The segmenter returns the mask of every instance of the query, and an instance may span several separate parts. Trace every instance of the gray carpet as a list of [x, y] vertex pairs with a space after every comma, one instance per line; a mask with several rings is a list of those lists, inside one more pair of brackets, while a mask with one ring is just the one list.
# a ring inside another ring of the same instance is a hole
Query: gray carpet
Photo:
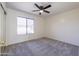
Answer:
[[79, 49], [79, 47], [77, 46], [76, 46], [69, 44], [65, 43], [55, 40], [44, 38], [42, 39], [33, 40], [25, 42], [24, 42], [17, 44], [11, 45], [6, 47], [4, 52], [9, 54], [6, 55], [8, 56], [78, 56], [79, 54], [78, 55]]

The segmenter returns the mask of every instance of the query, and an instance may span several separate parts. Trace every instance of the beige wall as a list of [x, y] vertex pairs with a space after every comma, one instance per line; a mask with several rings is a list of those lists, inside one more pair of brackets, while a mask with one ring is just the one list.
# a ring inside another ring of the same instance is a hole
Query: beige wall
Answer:
[[[36, 16], [26, 13], [21, 12], [11, 9], [8, 8], [7, 10], [6, 23], [6, 36], [7, 44], [10, 45], [8, 44], [13, 44], [25, 41], [38, 38], [43, 37], [44, 33], [43, 35], [43, 30], [44, 26], [43, 25], [44, 23], [42, 22], [44, 22], [42, 18], [37, 16]], [[26, 36], [22, 35], [23, 36], [17, 35], [16, 30], [17, 32], [17, 22], [16, 24], [17, 20], [17, 17], [19, 16], [31, 18], [33, 18], [35, 22], [34, 26], [35, 24], [34, 28], [36, 29], [34, 29], [35, 33], [31, 35], [24, 35]]]
[[46, 36], [45, 34], [46, 37], [54, 39], [65, 42], [72, 44], [77, 45], [79, 46], [79, 9], [75, 9], [70, 11], [69, 11], [53, 16], [52, 14], [49, 18], [48, 16], [45, 20], [46, 20], [45, 26], [46, 24], [46, 30], [45, 32]]

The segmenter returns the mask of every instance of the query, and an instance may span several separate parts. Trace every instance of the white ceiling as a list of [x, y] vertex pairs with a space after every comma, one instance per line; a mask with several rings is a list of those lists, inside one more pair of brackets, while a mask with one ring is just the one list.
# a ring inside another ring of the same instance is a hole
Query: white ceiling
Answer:
[[39, 15], [39, 12], [32, 12], [32, 10], [38, 10], [38, 8], [33, 4], [36, 3], [39, 5], [48, 6], [46, 5], [51, 4], [53, 6], [49, 8], [46, 10], [50, 11], [50, 14], [48, 14], [43, 12], [42, 15], [43, 16], [47, 16], [52, 14], [53, 15], [67, 11], [75, 8], [79, 8], [79, 2], [7, 2], [7, 7], [10, 8], [22, 11], [27, 12], [32, 14]]

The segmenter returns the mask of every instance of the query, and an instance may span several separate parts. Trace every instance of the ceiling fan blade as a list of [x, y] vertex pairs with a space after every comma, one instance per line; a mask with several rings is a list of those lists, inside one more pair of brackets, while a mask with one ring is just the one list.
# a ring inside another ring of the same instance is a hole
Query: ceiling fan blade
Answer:
[[43, 8], [46, 9], [52, 6], [50, 5], [47, 6]]
[[35, 6], [40, 9], [40, 5], [39, 7], [35, 2]]
[[42, 10], [45, 11], [43, 12], [50, 13], [50, 12], [46, 10]]
[[41, 13], [38, 14], [41, 15]]
[[33, 10], [33, 12], [39, 11], [41, 10]]

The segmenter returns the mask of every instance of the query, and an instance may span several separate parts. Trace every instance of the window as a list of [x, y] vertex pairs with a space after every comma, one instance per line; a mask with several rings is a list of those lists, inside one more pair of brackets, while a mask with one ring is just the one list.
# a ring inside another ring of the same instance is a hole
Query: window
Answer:
[[21, 17], [17, 17], [17, 34], [26, 34], [26, 19]]
[[17, 17], [17, 33], [18, 35], [22, 35], [34, 33], [34, 21], [31, 19], [29, 19], [21, 17]]

